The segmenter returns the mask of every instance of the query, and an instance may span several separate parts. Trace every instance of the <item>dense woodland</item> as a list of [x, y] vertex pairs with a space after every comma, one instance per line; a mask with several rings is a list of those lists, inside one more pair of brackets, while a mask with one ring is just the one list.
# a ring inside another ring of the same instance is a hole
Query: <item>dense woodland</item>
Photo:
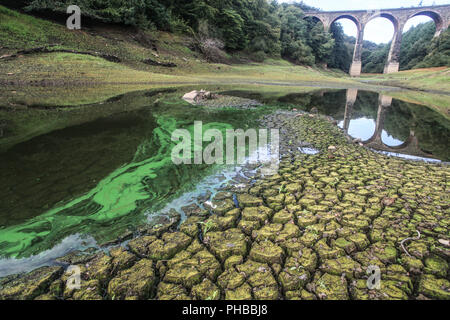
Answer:
[[[315, 9], [302, 3], [286, 4], [278, 4], [276, 0], [194, 0], [190, 1], [180, 0], [79, 0], [75, 2], [81, 7], [84, 16], [95, 21], [127, 25], [149, 30], [158, 30], [188, 35], [209, 47], [214, 46], [217, 51], [203, 50], [212, 55], [218, 51], [222, 51], [231, 54], [239, 52], [246, 53], [256, 61], [261, 61], [269, 57], [281, 57], [294, 63], [313, 66], [326, 64], [330, 67], [347, 71], [350, 67], [355, 39], [344, 34], [339, 22], [332, 25], [330, 32], [324, 32], [322, 24], [310, 18], [304, 19], [303, 11]], [[432, 39], [435, 28], [433, 22], [414, 27], [405, 34], [402, 46], [402, 54], [401, 69], [450, 65], [450, 34], [448, 30], [436, 39]], [[68, 5], [74, 2], [70, 0], [5, 0], [6, 4], [36, 14], [64, 14]], [[363, 53], [363, 72], [382, 72], [384, 67], [390, 44], [380, 45], [365, 41]]]

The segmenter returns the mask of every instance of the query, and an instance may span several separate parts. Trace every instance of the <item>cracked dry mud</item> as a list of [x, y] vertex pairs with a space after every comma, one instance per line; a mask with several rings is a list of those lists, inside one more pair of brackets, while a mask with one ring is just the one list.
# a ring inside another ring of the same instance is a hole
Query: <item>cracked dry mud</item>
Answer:
[[[68, 255], [64, 266], [43, 267], [24, 275], [15, 275], [0, 279], [0, 299], [296, 299], [450, 299], [449, 265], [450, 253], [448, 245], [450, 216], [448, 193], [450, 170], [447, 165], [408, 161], [381, 155], [351, 142], [330, 119], [317, 115], [288, 112], [279, 112], [264, 118], [263, 123], [269, 127], [280, 128], [282, 159], [278, 174], [271, 176], [256, 175], [255, 180], [248, 180], [242, 188], [229, 187], [215, 195], [210, 206], [199, 207], [187, 203], [188, 218], [177, 226], [179, 219], [170, 219], [154, 228], [144, 228], [143, 234], [121, 247], [115, 247], [106, 252], [88, 252]], [[64, 269], [71, 263], [81, 267], [81, 289], [71, 289], [66, 285], [69, 275]], [[381, 273], [381, 288], [370, 290], [366, 287], [368, 266], [379, 266]], [[300, 154], [297, 149], [303, 146], [312, 146], [321, 152], [315, 155]], [[421, 238], [404, 241], [404, 250], [399, 242], [407, 238], [416, 238], [418, 230]]]

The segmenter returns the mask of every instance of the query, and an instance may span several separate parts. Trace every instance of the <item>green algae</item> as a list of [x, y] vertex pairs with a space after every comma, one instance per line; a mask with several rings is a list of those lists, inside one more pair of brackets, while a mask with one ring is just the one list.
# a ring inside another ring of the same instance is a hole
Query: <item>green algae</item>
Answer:
[[[156, 114], [156, 126], [153, 130], [152, 134], [139, 145], [132, 160], [113, 171], [104, 178], [92, 189], [84, 194], [77, 197], [21, 224], [2, 228], [0, 234], [0, 255], [4, 257], [27, 257], [51, 248], [67, 236], [77, 233], [83, 236], [92, 235], [100, 244], [116, 239], [130, 226], [134, 226], [145, 223], [145, 214], [159, 208], [169, 199], [181, 194], [192, 186], [200, 178], [217, 169], [213, 167], [197, 166], [195, 171], [191, 174], [186, 166], [178, 167], [174, 165], [171, 159], [171, 151], [175, 144], [171, 139], [171, 134], [176, 128], [185, 127], [193, 134], [193, 126], [186, 117], [180, 116], [185, 105], [176, 99], [159, 102], [158, 108], [160, 115]], [[204, 131], [213, 128], [222, 131], [232, 128], [231, 124], [211, 121], [214, 116], [208, 113], [204, 113], [199, 116], [206, 118], [208, 122], [203, 124]], [[245, 117], [238, 120], [228, 111], [218, 110], [216, 113], [236, 124], [247, 121]], [[225, 212], [234, 207], [234, 203], [230, 199], [223, 211]], [[180, 181], [172, 181], [165, 178], [171, 175]], [[265, 112], [261, 111], [240, 111], [254, 113]], [[169, 112], [163, 108], [175, 108]], [[174, 185], [178, 191], [173, 192]]]

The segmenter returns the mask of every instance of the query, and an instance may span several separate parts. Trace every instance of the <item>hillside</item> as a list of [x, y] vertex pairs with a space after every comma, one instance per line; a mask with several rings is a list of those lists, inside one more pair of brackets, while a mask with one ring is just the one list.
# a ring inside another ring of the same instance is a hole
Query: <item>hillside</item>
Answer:
[[[82, 85], [91, 84], [115, 84], [150, 85], [169, 83], [183, 83], [221, 81], [243, 81], [300, 82], [313, 80], [338, 85], [342, 83], [356, 83], [343, 73], [337, 72], [330, 73], [316, 68], [298, 66], [281, 59], [266, 59], [264, 63], [247, 62], [233, 63], [210, 63], [202, 53], [191, 49], [193, 38], [168, 32], [143, 30], [129, 27], [102, 24], [97, 26], [69, 32], [64, 25], [25, 14], [0, 6], [0, 83], [12, 85], [35, 84], [62, 86], [68, 84]], [[239, 60], [239, 55], [230, 56], [230, 60]]]
[[[366, 75], [360, 79], [351, 78], [344, 72], [313, 66], [298, 65], [299, 61], [279, 57], [265, 58], [263, 62], [255, 62], [252, 54], [240, 52], [226, 53], [227, 62], [213, 63], [196, 45], [195, 37], [180, 33], [141, 29], [136, 27], [113, 24], [97, 23], [77, 31], [69, 31], [63, 24], [33, 16], [0, 6], [0, 82], [4, 105], [26, 105], [30, 104], [71, 105], [101, 101], [118, 94], [150, 87], [189, 84], [250, 84], [306, 87], [312, 90], [317, 87], [336, 88], [385, 89], [391, 91], [387, 86], [397, 86], [443, 92], [449, 92], [448, 84], [443, 79], [448, 75], [448, 69], [443, 69], [438, 72], [424, 70], [406, 74], [388, 75]], [[332, 55], [333, 59], [329, 64], [329, 68], [347, 68], [345, 53], [350, 54], [343, 43], [339, 40], [340, 45], [332, 49], [342, 54]], [[22, 86], [32, 84], [25, 92], [5, 85]], [[448, 98], [432, 99], [439, 102], [438, 107], [443, 109]], [[340, 36], [339, 24], [333, 27], [333, 36]], [[373, 87], [378, 84], [384, 87]]]

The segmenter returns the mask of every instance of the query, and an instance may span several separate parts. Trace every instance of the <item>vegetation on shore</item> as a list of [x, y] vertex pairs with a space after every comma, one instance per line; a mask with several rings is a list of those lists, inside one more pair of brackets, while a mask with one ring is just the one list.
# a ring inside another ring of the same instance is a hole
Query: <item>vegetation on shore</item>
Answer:
[[363, 74], [359, 80], [369, 83], [378, 84], [389, 86], [401, 87], [401, 88], [414, 90], [448, 94], [450, 91], [450, 84], [448, 80], [450, 75], [450, 67], [438, 67], [436, 68], [417, 69], [413, 70], [401, 71], [397, 73], [385, 74]]
[[[78, 31], [69, 31], [62, 25], [5, 8], [0, 5], [0, 56], [10, 55], [24, 49], [45, 48], [47, 52], [23, 54], [9, 58], [0, 58], [0, 92], [3, 98], [1, 102], [3, 107], [16, 108], [27, 106], [69, 106], [100, 102], [122, 93], [158, 87], [197, 84], [204, 86], [215, 83], [223, 85], [256, 85], [270, 91], [277, 90], [283, 92], [293, 86], [298, 90], [314, 90], [319, 86], [327, 88], [345, 88], [352, 87], [369, 90], [388, 91], [397, 97], [411, 102], [431, 105], [447, 116], [449, 101], [447, 94], [450, 90], [447, 80], [449, 68], [415, 70], [386, 75], [363, 75], [360, 79], [352, 78], [342, 71], [301, 66], [279, 59], [267, 59], [262, 63], [251, 62], [227, 64], [219, 63], [209, 63], [202, 53], [190, 47], [191, 37], [158, 31], [138, 31], [122, 26], [103, 25]], [[57, 51], [68, 50], [83, 52], [100, 53], [118, 58], [121, 62], [112, 62], [96, 56]], [[393, 92], [388, 86], [396, 86], [437, 92], [433, 94], [423, 94], [411, 91]], [[177, 67], [168, 67], [146, 64], [145, 59], [150, 59], [159, 63], [174, 63]], [[292, 15], [296, 9], [287, 9]], [[339, 32], [334, 32], [334, 37], [339, 36]], [[335, 60], [336, 65], [344, 63]], [[344, 48], [334, 48], [343, 52]], [[240, 55], [235, 53], [230, 59]], [[269, 88], [273, 84], [277, 88]]]

